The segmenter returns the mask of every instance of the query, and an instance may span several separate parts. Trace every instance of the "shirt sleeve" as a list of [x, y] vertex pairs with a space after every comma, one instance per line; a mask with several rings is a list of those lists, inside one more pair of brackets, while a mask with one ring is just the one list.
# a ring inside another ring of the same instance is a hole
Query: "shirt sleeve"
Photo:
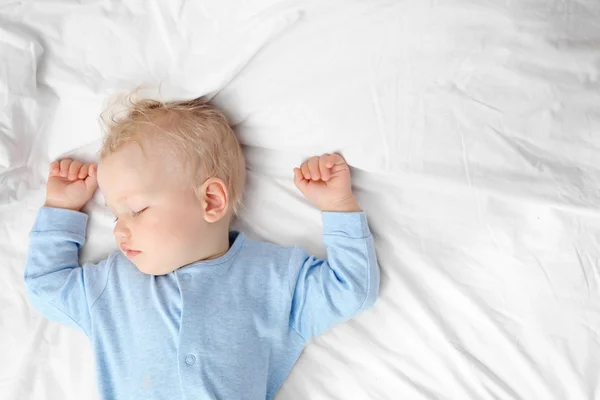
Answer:
[[309, 255], [299, 248], [294, 248], [290, 261], [290, 287], [292, 295], [290, 326], [306, 340], [323, 332], [333, 325], [353, 317], [374, 304], [379, 292], [380, 273], [376, 258], [373, 239], [367, 224], [365, 212], [347, 213], [324, 212], [322, 216], [323, 222], [323, 238], [327, 253], [327, 259], [323, 260]]
[[90, 309], [94, 302], [100, 295], [107, 282], [110, 259], [94, 264], [79, 265], [79, 249], [84, 245], [87, 220], [86, 214], [69, 210], [43, 207], [38, 213], [34, 226], [30, 234], [30, 240], [24, 273], [25, 285], [31, 302], [36, 309], [49, 319], [83, 330], [86, 335], [91, 336], [91, 324]]

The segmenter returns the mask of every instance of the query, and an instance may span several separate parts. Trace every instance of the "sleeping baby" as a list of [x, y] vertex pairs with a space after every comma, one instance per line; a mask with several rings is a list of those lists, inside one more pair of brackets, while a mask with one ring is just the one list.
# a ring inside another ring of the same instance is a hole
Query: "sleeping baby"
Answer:
[[[209, 102], [200, 99], [184, 102], [132, 101], [124, 116], [109, 123], [97, 166], [66, 158], [50, 164], [46, 201], [32, 228], [24, 278], [31, 302], [44, 316], [82, 330], [89, 338], [94, 351], [99, 391], [103, 399], [167, 400], [180, 399], [272, 399], [309, 340], [334, 325], [360, 313], [374, 303], [378, 293], [380, 273], [366, 217], [352, 192], [349, 166], [339, 153], [312, 157], [294, 170], [294, 183], [304, 196], [322, 211], [323, 237], [328, 259], [324, 260], [311, 256], [298, 247], [285, 247], [251, 239], [229, 228], [241, 205], [245, 179], [245, 164], [241, 148], [223, 113]], [[78, 264], [79, 250], [85, 243], [87, 215], [80, 211], [98, 187], [115, 217], [114, 235], [120, 250], [95, 264]]]

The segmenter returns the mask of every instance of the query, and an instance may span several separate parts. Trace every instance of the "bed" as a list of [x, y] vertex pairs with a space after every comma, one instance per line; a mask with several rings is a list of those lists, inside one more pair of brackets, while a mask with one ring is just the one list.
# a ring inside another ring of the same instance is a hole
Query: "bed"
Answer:
[[[293, 167], [311, 155], [339, 150], [352, 166], [354, 190], [370, 221], [382, 273], [380, 297], [374, 308], [312, 340], [277, 395], [277, 400], [434, 400], [600, 400], [600, 13], [598, 0], [546, 1], [436, 0], [324, 0], [320, 1], [230, 0], [211, 1], [1, 0], [0, 7], [0, 223], [0, 400], [97, 399], [91, 349], [84, 334], [45, 320], [28, 302], [22, 279], [29, 230], [44, 199], [48, 162], [67, 155], [94, 162], [102, 135], [99, 116], [111, 96], [143, 86], [168, 100], [207, 96], [225, 110], [240, 139], [247, 157], [248, 185], [245, 208], [235, 226], [253, 237], [283, 244], [297, 244], [323, 257], [320, 216], [293, 186]], [[83, 260], [98, 260], [115, 249], [110, 215], [99, 192], [85, 210], [89, 213], [88, 241], [80, 255]]]

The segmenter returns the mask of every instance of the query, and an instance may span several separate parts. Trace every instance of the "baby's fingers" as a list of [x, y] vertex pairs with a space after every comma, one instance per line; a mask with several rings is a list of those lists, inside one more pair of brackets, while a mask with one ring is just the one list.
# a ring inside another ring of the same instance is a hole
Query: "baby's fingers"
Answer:
[[78, 179], [79, 172], [83, 164], [82, 162], [78, 160], [73, 160], [69, 166], [68, 179], [72, 181]]
[[311, 178], [310, 172], [308, 166], [308, 162], [303, 162], [300, 167], [300, 170], [304, 178], [305, 179], [310, 180]]
[[67, 158], [63, 159], [59, 162], [59, 175], [62, 177], [67, 177], [69, 172], [69, 168], [72, 162], [72, 160]]
[[90, 193], [92, 193], [96, 190], [98, 186], [97, 179], [97, 173], [96, 175], [97, 169], [96, 171], [97, 167], [95, 164], [87, 164], [84, 166], [88, 168], [87, 178], [86, 176], [85, 180], [85, 184]]
[[303, 192], [304, 192], [304, 188], [308, 185], [309, 181], [305, 178], [300, 168], [294, 168], [294, 182], [297, 187]]
[[311, 158], [307, 161], [310, 174], [310, 178], [315, 181], [320, 180], [321, 176], [319, 168], [319, 162], [320, 158], [315, 156]]
[[90, 171], [91, 164], [85, 164], [79, 169], [78, 179], [85, 179], [88, 175], [89, 169]]
[[332, 153], [334, 154], [329, 155], [327, 160], [326, 162], [326, 166], [330, 168], [336, 165], [342, 164], [346, 164], [346, 163], [345, 159], [341, 155], [337, 153]]
[[329, 159], [330, 155], [326, 154], [319, 157], [319, 167], [321, 178], [323, 181], [327, 181], [330, 177], [331, 173], [330, 171], [330, 167], [327, 166], [327, 162]]
[[55, 161], [51, 163], [49, 169], [49, 175], [52, 177], [58, 175], [60, 171], [60, 165], [59, 161]]

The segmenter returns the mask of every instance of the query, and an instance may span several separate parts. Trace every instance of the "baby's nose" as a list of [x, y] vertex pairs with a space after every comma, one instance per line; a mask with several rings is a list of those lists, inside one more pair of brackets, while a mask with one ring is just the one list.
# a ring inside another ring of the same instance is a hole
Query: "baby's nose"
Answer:
[[125, 224], [118, 220], [114, 228], [113, 232], [116, 238], [126, 238], [130, 236], [131, 234], [130, 230], [127, 228]]

